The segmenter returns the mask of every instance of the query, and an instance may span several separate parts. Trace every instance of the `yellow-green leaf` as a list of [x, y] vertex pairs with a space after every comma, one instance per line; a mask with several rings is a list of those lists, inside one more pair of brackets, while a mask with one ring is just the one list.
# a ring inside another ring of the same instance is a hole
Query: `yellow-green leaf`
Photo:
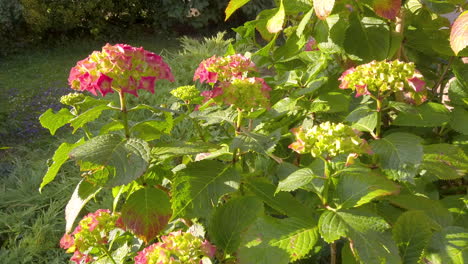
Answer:
[[283, 3], [283, 1], [281, 1], [280, 4], [280, 6], [277, 12], [274, 16], [269, 19], [266, 26], [268, 31], [271, 33], [276, 33], [282, 30], [285, 18], [285, 11]]
[[225, 11], [226, 16], [225, 20], [227, 20], [236, 10], [240, 8], [244, 5], [250, 1], [251, 0], [230, 0], [230, 1]]
[[457, 54], [461, 51], [468, 46], [468, 11], [465, 11], [456, 19], [452, 27], [450, 37], [450, 44], [453, 51]]

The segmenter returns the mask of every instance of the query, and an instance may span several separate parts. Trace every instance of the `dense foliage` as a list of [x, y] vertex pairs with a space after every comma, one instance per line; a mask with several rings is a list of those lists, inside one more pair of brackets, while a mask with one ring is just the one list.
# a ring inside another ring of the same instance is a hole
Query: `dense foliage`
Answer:
[[[467, 10], [452, 24], [440, 14], [467, 9], [464, 1], [388, 0], [363, 1], [279, 0], [276, 8], [261, 11], [257, 18], [236, 29], [238, 40], [226, 50], [226, 54], [204, 58], [194, 72], [193, 82], [173, 89], [174, 103], [157, 105], [143, 104], [136, 97], [129, 101], [126, 96], [145, 94], [139, 88], [158, 94], [157, 79], [171, 79], [172, 72], [158, 55], [127, 45], [107, 45], [72, 68], [69, 81], [72, 88], [93, 94], [116, 92], [120, 100], [116, 102], [84, 93], [68, 95], [61, 101], [68, 106], [58, 111], [48, 110], [39, 119], [52, 134], [67, 124], [84, 136], [79, 141], [61, 144], [54, 155], [41, 185], [41, 190], [54, 179], [61, 166], [69, 160], [75, 161], [82, 173], [82, 178], [66, 207], [66, 230], [61, 245], [75, 254], [70, 259], [76, 263], [289, 263], [302, 260], [317, 263], [465, 263], [468, 259], [467, 177], [468, 165], [468, 68], [462, 57], [467, 55]], [[72, 231], [81, 210], [93, 198], [107, 192], [113, 195], [112, 210], [99, 210], [84, 217]], [[231, 0], [226, 9], [227, 19], [249, 0]], [[98, 128], [92, 125], [103, 114], [108, 122]], [[250, 46], [250, 52], [238, 53]]]

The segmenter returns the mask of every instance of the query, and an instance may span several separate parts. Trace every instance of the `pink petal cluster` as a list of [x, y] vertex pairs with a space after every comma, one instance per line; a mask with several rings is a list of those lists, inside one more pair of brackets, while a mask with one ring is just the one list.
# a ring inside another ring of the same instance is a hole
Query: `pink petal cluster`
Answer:
[[305, 45], [304, 50], [305, 51], [314, 51], [319, 50], [317, 46], [317, 42], [316, 41], [312, 36]]
[[155, 80], [165, 79], [173, 82], [174, 78], [169, 67], [159, 55], [145, 50], [142, 47], [138, 48], [125, 44], [119, 44], [113, 45], [107, 44], [103, 47], [101, 52], [96, 51], [83, 60], [77, 62], [76, 66], [71, 69], [68, 81], [72, 89], [83, 91], [88, 91], [96, 96], [98, 91], [103, 96], [114, 91], [133, 94], [138, 97], [137, 90], [142, 89], [154, 93]]
[[252, 71], [256, 71], [255, 64], [251, 60], [240, 54], [235, 54], [230, 56], [222, 57], [218, 57], [214, 56], [201, 62], [199, 66], [196, 70], [194, 76], [194, 81], [199, 80], [203, 83], [215, 83], [218, 81], [227, 81], [233, 78], [238, 78], [242, 77], [246, 75]]

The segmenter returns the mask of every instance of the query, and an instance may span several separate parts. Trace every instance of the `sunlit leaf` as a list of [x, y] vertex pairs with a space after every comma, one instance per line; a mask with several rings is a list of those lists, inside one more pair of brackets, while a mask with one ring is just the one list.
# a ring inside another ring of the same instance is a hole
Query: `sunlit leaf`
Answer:
[[226, 16], [225, 20], [227, 20], [235, 11], [243, 6], [249, 2], [251, 1], [249, 0], [230, 0], [228, 5], [225, 11]]
[[67, 233], [71, 231], [74, 223], [81, 210], [86, 204], [90, 200], [102, 189], [100, 186], [96, 186], [83, 180], [82, 179], [77, 186], [65, 209], [66, 231]]
[[450, 35], [450, 43], [451, 47], [455, 53], [456, 54], [457, 54], [468, 46], [468, 11], [465, 11], [456, 19], [452, 27]]
[[317, 16], [318, 17], [323, 20], [327, 18], [330, 14], [334, 6], [335, 2], [335, 0], [313, 0], [313, 1], [315, 12]]
[[267, 29], [270, 33], [276, 33], [282, 30], [285, 18], [285, 11], [283, 3], [283, 0], [281, 0], [279, 8], [277, 12], [274, 16], [269, 19], [266, 25]]

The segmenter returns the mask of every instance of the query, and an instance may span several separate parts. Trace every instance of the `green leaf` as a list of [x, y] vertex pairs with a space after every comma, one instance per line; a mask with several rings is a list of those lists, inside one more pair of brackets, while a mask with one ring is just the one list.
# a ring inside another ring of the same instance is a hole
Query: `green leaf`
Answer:
[[175, 141], [177, 142], [162, 143], [158, 143], [157, 146], [152, 148], [151, 153], [152, 156], [158, 158], [164, 158], [170, 156], [175, 156], [192, 155], [200, 153], [208, 152], [212, 152], [218, 150], [219, 146], [211, 143], [205, 142], [187, 142]]
[[219, 199], [224, 195], [235, 191], [239, 188], [240, 176], [234, 168], [218, 161], [212, 160], [205, 160], [188, 164], [186, 168], [177, 172], [173, 179], [172, 198], [173, 217], [186, 217], [190, 218], [197, 217], [206, 218], [210, 216], [213, 209], [218, 203]]
[[223, 249], [225, 254], [235, 252], [239, 246], [241, 241], [241, 232], [245, 230], [248, 226], [254, 222], [257, 217], [263, 214], [263, 203], [255, 197], [251, 196], [246, 196], [237, 198], [231, 200], [216, 209], [208, 227], [212, 240], [219, 248]]
[[297, 170], [292, 173], [285, 179], [279, 182], [277, 192], [282, 191], [290, 192], [306, 186], [312, 183], [313, 187], [314, 186], [320, 187], [324, 185], [324, 164], [322, 160], [317, 159], [309, 166], [311, 167], [304, 168]]
[[313, 218], [313, 213], [290, 194], [282, 192], [275, 194], [276, 187], [272, 184], [263, 181], [258, 179], [249, 179], [246, 183], [246, 187], [259, 198], [269, 206], [280, 213], [289, 217], [295, 217], [299, 219], [302, 219], [307, 222], [311, 222]]
[[276, 33], [282, 30], [285, 18], [285, 11], [283, 3], [283, 0], [280, 0], [280, 5], [277, 12], [269, 19], [266, 25], [267, 30], [271, 33]]
[[437, 264], [463, 264], [467, 263], [468, 257], [468, 229], [460, 227], [454, 226], [448, 226], [440, 231], [436, 232], [433, 236], [430, 244], [427, 250], [427, 257], [432, 263]]
[[440, 201], [444, 206], [444, 207], [448, 209], [452, 215], [454, 220], [453, 225], [462, 226], [460, 227], [468, 228], [468, 196], [458, 195], [449, 195], [451, 196], [447, 196], [441, 200]]
[[312, 15], [314, 11], [314, 8], [311, 8], [304, 16], [301, 20], [296, 30], [296, 35], [299, 37], [303, 34], [304, 30], [307, 25], [311, 20]]
[[57, 129], [58, 129], [66, 124], [70, 122], [70, 120], [74, 118], [74, 115], [70, 113], [69, 109], [65, 108], [61, 108], [56, 114], [52, 109], [49, 109], [40, 116], [39, 119], [40, 122], [43, 127], [49, 129], [51, 135], [54, 135]]
[[124, 130], [124, 126], [122, 121], [118, 120], [113, 121], [109, 122], [108, 123], [101, 127], [100, 131], [98, 132], [101, 134], [107, 134], [110, 132], [121, 130]]
[[48, 170], [43, 178], [39, 188], [40, 193], [45, 185], [46, 186], [49, 183], [54, 180], [58, 172], [63, 164], [69, 159], [68, 155], [70, 151], [76, 147], [81, 145], [85, 142], [84, 139], [80, 139], [78, 142], [71, 144], [66, 142], [61, 144], [57, 149], [54, 154], [52, 158], [52, 164], [48, 166]]
[[350, 14], [349, 22], [349, 26], [346, 31], [344, 43], [344, 47], [347, 53], [355, 57], [353, 58], [367, 62], [373, 60], [385, 60], [390, 50], [390, 34], [388, 25], [384, 20], [372, 17], [365, 17], [360, 20], [356, 11]]
[[452, 112], [451, 115], [450, 126], [456, 131], [465, 135], [468, 135], [468, 111], [460, 107], [455, 107]]
[[352, 241], [354, 251], [357, 255], [357, 257], [362, 263], [371, 264], [378, 264], [385, 263], [390, 264], [397, 263], [401, 263], [395, 243], [388, 234], [383, 232], [390, 227], [382, 218], [369, 212], [357, 209], [351, 209], [349, 210], [327, 211], [322, 214], [319, 221], [319, 229], [324, 240], [329, 243], [339, 239], [345, 237]]
[[440, 202], [436, 200], [432, 200], [421, 196], [412, 195], [408, 194], [402, 194], [397, 196], [391, 196], [387, 198], [392, 204], [404, 209], [411, 210], [418, 210], [422, 211], [435, 222], [440, 226], [448, 226], [452, 224], [453, 218], [448, 209], [443, 206]]
[[[265, 216], [257, 219], [253, 225], [243, 234], [242, 241], [242, 246], [238, 252], [240, 263], [254, 263], [259, 264], [284, 263], [293, 262], [306, 256], [316, 244], [319, 238], [318, 231], [316, 226], [295, 218], [278, 219], [267, 216]], [[266, 250], [272, 251], [275, 257], [274, 259], [264, 256]], [[285, 258], [282, 252], [287, 253]]]
[[457, 106], [468, 107], [468, 83], [466, 83], [461, 79], [457, 78], [452, 78], [449, 83], [449, 93], [450, 104], [453, 105]]
[[349, 107], [350, 96], [345, 94], [341, 92], [329, 92], [324, 94], [320, 94], [317, 98], [312, 101], [310, 111], [313, 112], [324, 112], [328, 113], [347, 112]]
[[238, 9], [240, 8], [249, 2], [251, 1], [249, 0], [230, 0], [228, 5], [225, 11], [225, 15], [226, 15], [225, 21]]
[[457, 56], [457, 54], [468, 46], [468, 27], [466, 26], [468, 23], [468, 11], [464, 11], [455, 21], [451, 29], [450, 38], [450, 45], [452, 49], [455, 53]]
[[458, 147], [454, 145], [446, 144], [436, 144], [424, 146], [424, 157], [423, 162], [420, 169], [425, 171], [431, 175], [432, 175], [444, 180], [450, 180], [460, 178], [464, 176], [468, 171], [468, 157], [463, 150]]
[[366, 105], [365, 105], [355, 109], [347, 116], [345, 120], [351, 123], [352, 128], [354, 128], [360, 130], [360, 131], [373, 132], [377, 125], [377, 119], [378, 115], [376, 111], [372, 109], [371, 109]]
[[392, 230], [393, 234], [393, 237], [397, 244], [404, 264], [419, 264], [424, 250], [430, 241], [432, 234], [430, 222], [432, 221], [423, 211], [407, 211], [398, 218]]
[[74, 223], [81, 210], [86, 204], [90, 200], [103, 188], [93, 185], [89, 183], [82, 179], [76, 187], [69, 201], [66, 206], [65, 211], [66, 229], [66, 233], [72, 232], [71, 231]]
[[379, 156], [382, 169], [392, 178], [401, 181], [407, 181], [412, 182], [418, 167], [422, 161], [423, 153], [423, 146], [419, 143], [423, 140], [416, 135], [400, 132], [395, 132], [381, 139], [372, 141], [370, 144], [374, 153]]
[[173, 119], [171, 114], [166, 114], [167, 118], [163, 121], [155, 120], [149, 120], [137, 123], [132, 127], [130, 131], [140, 138], [146, 141], [150, 141], [152, 140], [159, 139], [163, 133], [169, 134], [173, 127]]
[[121, 212], [122, 220], [126, 228], [143, 240], [147, 243], [157, 237], [157, 236], [166, 226], [171, 216], [171, 206], [169, 196], [164, 191], [151, 187], [146, 187], [131, 194], [123, 206]]
[[147, 142], [140, 139], [134, 138], [125, 139], [118, 135], [114, 134], [108, 134], [95, 137], [88, 141], [84, 144], [73, 149], [69, 155], [71, 159], [82, 161], [86, 161], [101, 165], [108, 166], [115, 168], [114, 175], [111, 175], [110, 179], [107, 183], [107, 186], [111, 187], [126, 184], [140, 177], [147, 170], [149, 159], [150, 150]]
[[378, 197], [391, 195], [399, 192], [399, 187], [385, 177], [374, 172], [367, 168], [359, 167], [357, 168], [348, 168], [340, 172], [337, 176], [333, 178], [334, 186], [334, 201], [338, 206], [338, 208], [346, 208], [357, 207], [367, 203]]
[[80, 128], [84, 126], [88, 123], [97, 119], [101, 115], [102, 111], [112, 109], [112, 108], [106, 105], [99, 105], [90, 109], [89, 109], [83, 113], [78, 116], [74, 118], [70, 121], [72, 127], [74, 128], [73, 133], [74, 133]]
[[330, 14], [331, 13], [335, 3], [335, 0], [313, 0], [313, 4], [317, 17], [323, 20], [327, 18]]
[[393, 125], [404, 126], [429, 127], [436, 127], [442, 125], [450, 120], [450, 113], [447, 108], [443, 105], [437, 103], [429, 102], [413, 108], [412, 112], [400, 112], [397, 117], [393, 122]]
[[280, 133], [273, 133], [269, 136], [264, 135], [256, 133], [244, 131], [239, 135], [235, 137], [230, 146], [230, 151], [235, 151], [233, 150], [238, 149], [242, 152], [253, 151], [267, 156], [273, 152], [276, 145], [280, 137]]

